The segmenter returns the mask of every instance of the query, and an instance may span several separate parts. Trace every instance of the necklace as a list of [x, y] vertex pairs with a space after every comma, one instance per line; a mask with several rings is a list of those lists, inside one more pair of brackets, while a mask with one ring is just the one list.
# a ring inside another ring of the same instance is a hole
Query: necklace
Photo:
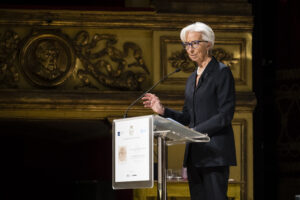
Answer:
[[204, 70], [204, 67], [202, 70], [199, 66], [197, 69], [197, 75], [200, 76]]

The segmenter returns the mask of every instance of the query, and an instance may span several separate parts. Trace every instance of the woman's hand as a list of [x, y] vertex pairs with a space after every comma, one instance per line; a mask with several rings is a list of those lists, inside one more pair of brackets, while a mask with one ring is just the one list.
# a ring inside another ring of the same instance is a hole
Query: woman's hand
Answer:
[[164, 107], [161, 103], [159, 98], [155, 95], [150, 93], [146, 93], [143, 98], [142, 97], [143, 103], [145, 108], [150, 108], [155, 112], [161, 115], [165, 114], [164, 113]]

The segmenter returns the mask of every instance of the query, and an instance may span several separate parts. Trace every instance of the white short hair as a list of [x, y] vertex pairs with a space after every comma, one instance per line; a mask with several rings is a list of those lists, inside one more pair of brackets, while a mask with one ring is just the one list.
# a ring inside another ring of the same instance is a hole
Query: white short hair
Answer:
[[207, 25], [201, 22], [198, 22], [191, 24], [185, 27], [181, 30], [180, 37], [182, 42], [186, 42], [186, 36], [188, 32], [198, 32], [202, 33], [202, 39], [207, 41], [211, 43], [211, 45], [210, 49], [212, 49], [214, 45], [215, 38], [215, 34], [214, 33], [210, 26]]

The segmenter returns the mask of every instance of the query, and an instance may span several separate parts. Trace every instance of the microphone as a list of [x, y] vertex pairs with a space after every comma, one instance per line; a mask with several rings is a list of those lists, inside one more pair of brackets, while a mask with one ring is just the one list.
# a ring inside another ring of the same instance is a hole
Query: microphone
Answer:
[[138, 98], [129, 105], [125, 112], [124, 117], [125, 118], [127, 118], [127, 114], [131, 107], [138, 101], [147, 93], [153, 89], [159, 84], [173, 74], [178, 72], [181, 71], [181, 68], [177, 68], [175, 71], [171, 72], [158, 81], [158, 82], [146, 91]]

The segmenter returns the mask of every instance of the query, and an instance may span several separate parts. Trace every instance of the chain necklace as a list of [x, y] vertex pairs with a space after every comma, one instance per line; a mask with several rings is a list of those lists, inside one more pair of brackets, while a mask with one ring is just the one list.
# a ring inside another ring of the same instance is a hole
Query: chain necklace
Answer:
[[202, 70], [198, 65], [197, 71], [197, 75], [200, 76], [204, 70], [204, 67]]

